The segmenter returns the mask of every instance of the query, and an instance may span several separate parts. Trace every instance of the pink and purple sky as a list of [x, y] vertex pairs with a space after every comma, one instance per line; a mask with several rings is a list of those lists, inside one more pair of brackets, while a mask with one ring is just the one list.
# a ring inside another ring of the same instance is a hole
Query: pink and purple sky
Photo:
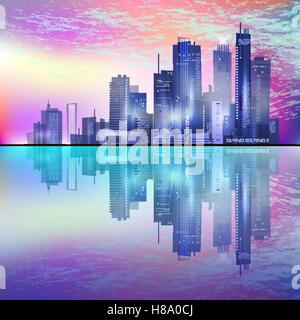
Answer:
[[203, 82], [205, 90], [212, 81], [212, 51], [218, 43], [229, 43], [234, 52], [235, 35], [240, 21], [251, 29], [253, 41], [253, 55], [263, 55], [272, 60], [272, 97], [271, 116], [281, 118], [281, 142], [300, 143], [300, 126], [298, 117], [300, 110], [300, 10], [295, 1], [263, 0], [246, 1], [226, 0], [122, 0], [117, 1], [91, 0], [53, 0], [45, 1], [23, 0], [0, 0], [6, 12], [6, 29], [0, 29], [0, 143], [26, 143], [26, 133], [32, 130], [32, 123], [40, 119], [40, 110], [45, 108], [48, 98], [52, 106], [65, 111], [67, 103], [75, 102], [79, 103], [79, 117], [91, 115], [95, 107], [99, 116], [108, 118], [108, 85], [111, 77], [117, 74], [127, 74], [131, 79], [132, 84], [139, 84], [141, 90], [149, 94], [148, 107], [150, 113], [153, 109], [152, 87], [153, 83], [153, 74], [156, 70], [156, 56], [159, 51], [162, 57], [162, 68], [171, 68], [171, 45], [176, 42], [178, 36], [188, 37], [202, 46]]

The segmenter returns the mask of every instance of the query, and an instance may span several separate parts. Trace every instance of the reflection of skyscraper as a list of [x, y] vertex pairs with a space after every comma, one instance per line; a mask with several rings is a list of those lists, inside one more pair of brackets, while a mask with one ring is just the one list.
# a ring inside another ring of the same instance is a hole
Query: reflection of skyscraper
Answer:
[[229, 246], [231, 243], [231, 195], [230, 190], [226, 189], [222, 193], [214, 195], [214, 217], [213, 240], [213, 246], [217, 248], [218, 252], [229, 252]]
[[252, 105], [256, 112], [257, 135], [261, 138], [269, 138], [269, 123], [270, 101], [270, 90], [271, 68], [271, 60], [265, 60], [264, 57], [255, 57], [251, 65], [251, 95], [252, 93], [251, 101]]
[[67, 162], [67, 190], [73, 191], [77, 191], [77, 161], [78, 161], [76, 157], [72, 157], [71, 154], [70, 149], [68, 149]]
[[229, 184], [229, 179], [224, 177], [223, 149], [212, 149], [211, 165], [212, 187], [211, 193], [211, 198], [214, 204], [214, 217], [213, 240], [213, 246], [217, 248], [218, 252], [229, 252], [229, 246], [231, 243], [231, 192]]
[[251, 195], [251, 170], [248, 162], [242, 155], [242, 158], [237, 160], [236, 176], [235, 185], [235, 202], [236, 224], [236, 264], [240, 266], [240, 273], [243, 265], [244, 269], [248, 269], [251, 262]]
[[174, 181], [174, 187], [172, 197], [172, 210], [174, 214], [173, 241], [173, 252], [177, 252], [179, 260], [183, 260], [188, 259], [191, 255], [201, 251], [201, 231], [202, 209], [202, 200], [198, 191], [199, 189], [198, 182], [198, 176], [185, 176], [185, 166], [179, 166], [176, 169], [176, 175]]
[[71, 104], [67, 104], [67, 140], [70, 145], [70, 140], [71, 134], [77, 134], [77, 104], [75, 103], [69, 103]]
[[54, 147], [56, 148], [50, 148], [42, 150], [44, 164], [41, 170], [41, 182], [46, 184], [47, 185], [47, 189], [50, 190], [51, 186], [56, 186], [60, 183], [62, 182], [62, 148], [58, 147]]
[[185, 38], [179, 38], [177, 44], [173, 45], [173, 68], [174, 72], [173, 91], [173, 115], [174, 127], [183, 130], [186, 128], [192, 128], [192, 123], [194, 119], [198, 114], [200, 110], [198, 110], [202, 92], [202, 81], [201, 58], [201, 47], [194, 42], [193, 45], [190, 40]]
[[215, 97], [216, 101], [220, 101], [222, 105], [222, 112], [224, 116], [230, 116], [229, 108], [231, 103], [232, 87], [232, 57], [231, 53], [229, 49], [229, 45], [218, 45], [216, 50], [213, 51], [213, 58], [214, 80], [214, 87]]
[[149, 169], [147, 165], [129, 165], [129, 178], [128, 176], [129, 184], [129, 196], [130, 202], [146, 202], [147, 190], [147, 185], [148, 171]]
[[172, 123], [171, 119], [172, 109], [173, 85], [173, 71], [166, 71], [164, 70], [160, 71], [160, 67], [158, 62], [158, 73], [154, 73], [154, 129], [172, 129]]
[[270, 208], [270, 180], [269, 173], [270, 159], [268, 154], [264, 154], [262, 155], [258, 155], [257, 158], [254, 175], [254, 180], [252, 196], [251, 214], [252, 214], [251, 220], [252, 226], [252, 234], [255, 240], [262, 240], [266, 237], [269, 237], [271, 233]]
[[50, 107], [50, 103], [48, 102], [46, 110], [41, 112], [42, 124], [43, 125], [45, 126], [46, 130], [46, 134], [45, 143], [48, 144], [62, 144], [62, 112], [60, 111], [56, 108], [52, 108]]
[[160, 223], [162, 225], [173, 225], [173, 213], [171, 208], [173, 192], [172, 175], [171, 167], [163, 165], [156, 165], [154, 168], [154, 222]]
[[109, 179], [110, 185], [109, 183], [110, 197], [110, 206], [109, 204], [111, 214], [113, 219], [121, 220], [125, 220], [129, 218], [129, 203], [128, 198], [129, 200], [128, 179], [128, 165], [111, 165], [109, 168]]
[[244, 29], [242, 32], [242, 25], [240, 25], [240, 32], [236, 34], [236, 109], [237, 133], [239, 138], [256, 138], [256, 125], [255, 110], [251, 104], [251, 36], [248, 29]]
[[109, 113], [110, 111], [110, 116], [109, 120], [110, 124], [110, 129], [115, 130], [123, 130], [127, 131], [127, 123], [128, 111], [129, 99], [130, 83], [130, 79], [125, 75], [118, 75], [117, 77], [113, 77], [110, 83], [110, 95], [109, 100], [110, 108]]

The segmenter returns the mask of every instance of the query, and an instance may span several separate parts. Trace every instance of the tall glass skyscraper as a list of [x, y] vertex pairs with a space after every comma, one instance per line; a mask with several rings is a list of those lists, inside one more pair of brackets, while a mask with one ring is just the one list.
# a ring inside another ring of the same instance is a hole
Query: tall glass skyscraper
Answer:
[[75, 103], [69, 103], [71, 104], [67, 104], [67, 140], [69, 144], [70, 142], [71, 133], [72, 134], [77, 134], [77, 104]]
[[117, 77], [113, 77], [110, 83], [109, 101], [110, 109], [109, 119], [110, 125], [110, 129], [118, 131], [118, 130], [122, 130], [127, 131], [128, 108], [129, 104], [130, 83], [130, 79], [125, 75], [118, 75]]
[[251, 102], [253, 107], [256, 111], [257, 135], [261, 138], [269, 138], [269, 128], [270, 96], [271, 69], [271, 61], [267, 60], [263, 57], [255, 57], [251, 64]]
[[251, 104], [251, 36], [248, 29], [242, 30], [242, 26], [240, 23], [240, 32], [236, 34], [236, 81], [235, 85], [236, 89], [235, 93], [236, 95], [236, 118], [237, 132], [238, 138], [250, 139], [254, 139], [256, 136], [256, 127], [255, 108]]
[[202, 79], [201, 56], [201, 47], [194, 42], [193, 45], [190, 40], [186, 38], [179, 38], [177, 44], [173, 45], [173, 68], [174, 72], [173, 85], [173, 127], [182, 130], [192, 127], [193, 116], [197, 115], [202, 93]]
[[161, 70], [158, 61], [158, 72], [154, 74], [154, 129], [172, 129], [172, 121], [171, 117], [172, 113], [173, 86], [173, 71]]
[[95, 116], [91, 117], [82, 118], [82, 135], [83, 143], [86, 144], [96, 144], [96, 113], [94, 109], [94, 115]]
[[222, 105], [222, 110], [223, 116], [230, 116], [230, 106], [232, 98], [232, 55], [229, 48], [229, 45], [218, 45], [216, 50], [213, 51], [213, 56], [214, 88], [214, 97], [216, 101], [220, 101]]
[[62, 144], [62, 112], [56, 108], [52, 108], [50, 107], [50, 103], [48, 102], [46, 110], [41, 112], [42, 124], [43, 125], [45, 126], [46, 130], [45, 143], [48, 144]]

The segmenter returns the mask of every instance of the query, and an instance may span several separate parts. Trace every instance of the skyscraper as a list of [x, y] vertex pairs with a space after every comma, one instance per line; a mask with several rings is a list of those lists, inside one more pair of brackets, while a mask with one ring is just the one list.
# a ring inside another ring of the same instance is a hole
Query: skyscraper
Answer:
[[158, 57], [158, 72], [154, 74], [154, 129], [172, 129], [172, 121], [171, 117], [172, 111], [173, 87], [173, 71], [160, 70], [159, 54]]
[[94, 115], [95, 116], [91, 117], [82, 118], [82, 127], [83, 143], [86, 144], [96, 144], [96, 118], [95, 109], [94, 111]]
[[173, 91], [173, 122], [174, 128], [181, 129], [182, 131], [187, 128], [191, 128], [194, 118], [198, 116], [199, 109], [199, 105], [202, 93], [202, 81], [201, 58], [201, 47], [194, 42], [193, 45], [190, 40], [186, 38], [179, 38], [177, 44], [173, 45], [173, 68], [174, 72]]
[[36, 145], [42, 144], [46, 144], [46, 126], [40, 122], [36, 122], [38, 123], [34, 123], [33, 130], [33, 144], [38, 144]]
[[229, 48], [229, 45], [218, 45], [216, 50], [213, 51], [213, 61], [214, 83], [214, 88], [215, 98], [217, 101], [221, 101], [222, 106], [223, 116], [229, 116], [230, 112], [229, 110], [232, 98], [232, 55]]
[[109, 114], [110, 129], [117, 131], [122, 130], [127, 131], [128, 107], [129, 103], [130, 81], [129, 77], [125, 76], [118, 75], [117, 77], [113, 77], [110, 83], [109, 103], [110, 107]]
[[260, 138], [269, 138], [269, 125], [270, 99], [271, 65], [271, 61], [267, 60], [263, 57], [255, 57], [251, 64], [251, 102], [253, 107], [256, 111], [257, 136]]
[[251, 36], [248, 29], [244, 29], [242, 32], [242, 26], [240, 23], [240, 32], [236, 34], [236, 92], [235, 90], [236, 98], [236, 118], [237, 134], [238, 138], [250, 139], [254, 139], [256, 136], [256, 125], [255, 110], [251, 104]]
[[47, 144], [62, 144], [62, 112], [56, 108], [51, 108], [50, 103], [48, 102], [46, 110], [41, 112], [41, 116], [42, 120], [41, 124], [45, 126], [46, 133], [45, 142]]
[[69, 103], [71, 104], [67, 104], [67, 140], [69, 144], [70, 142], [71, 133], [72, 134], [77, 134], [77, 103]]
[[129, 100], [128, 111], [128, 131], [135, 129], [136, 129], [135, 123], [140, 119], [145, 117], [147, 114], [147, 94], [145, 93], [140, 93], [139, 91], [139, 87], [137, 86], [130, 86]]
[[213, 101], [212, 104], [212, 143], [215, 144], [223, 144], [223, 120], [222, 105], [220, 101]]

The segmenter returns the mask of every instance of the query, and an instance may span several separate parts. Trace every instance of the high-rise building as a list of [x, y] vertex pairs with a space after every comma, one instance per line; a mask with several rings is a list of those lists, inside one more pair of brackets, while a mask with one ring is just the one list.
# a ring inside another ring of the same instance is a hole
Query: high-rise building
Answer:
[[109, 114], [110, 129], [116, 131], [121, 130], [127, 131], [128, 108], [129, 104], [130, 80], [126, 75], [118, 75], [117, 77], [113, 77], [110, 83], [109, 103], [110, 107]]
[[252, 193], [253, 189], [251, 188], [253, 176], [253, 168], [251, 165], [253, 161], [253, 155], [247, 155], [247, 158], [243, 156], [236, 160], [237, 164], [235, 178], [235, 204], [236, 226], [236, 263], [240, 268], [240, 273], [242, 270], [242, 266], [246, 271], [251, 263], [251, 201]]
[[269, 123], [270, 137], [270, 144], [279, 144], [279, 119], [271, 119]]
[[172, 129], [172, 110], [173, 88], [173, 71], [160, 70], [160, 58], [158, 54], [158, 72], [154, 74], [154, 129]]
[[130, 86], [129, 100], [128, 111], [128, 131], [135, 129], [137, 129], [135, 125], [135, 122], [139, 120], [140, 118], [144, 118], [147, 114], [147, 94], [145, 93], [140, 93], [139, 90], [138, 86]]
[[96, 144], [96, 118], [95, 109], [94, 111], [94, 115], [95, 116], [91, 117], [82, 118], [82, 129], [83, 143], [86, 144]]
[[40, 122], [36, 122], [38, 123], [34, 123], [33, 130], [33, 144], [38, 144], [36, 145], [42, 144], [46, 144], [46, 126]]
[[250, 139], [254, 139], [256, 136], [256, 121], [255, 110], [251, 103], [251, 36], [248, 29], [242, 30], [242, 26], [240, 23], [240, 31], [236, 35], [236, 81], [235, 85], [236, 105], [236, 118], [237, 134], [238, 138]]
[[213, 61], [214, 83], [214, 88], [215, 98], [217, 101], [221, 101], [222, 106], [223, 116], [229, 116], [230, 112], [229, 108], [232, 100], [232, 55], [229, 48], [229, 45], [218, 45], [216, 50], [213, 51]]
[[174, 128], [183, 130], [187, 128], [193, 128], [193, 120], [198, 117], [201, 112], [199, 105], [202, 94], [202, 79], [201, 56], [201, 49], [200, 45], [192, 44], [190, 40], [186, 38], [179, 38], [177, 44], [173, 45], [173, 68], [174, 72], [173, 85], [173, 124]]
[[270, 102], [270, 93], [271, 71], [271, 61], [267, 60], [263, 57], [255, 57], [251, 64], [251, 103], [256, 112], [257, 136], [260, 138], [269, 138], [269, 124]]
[[213, 101], [212, 104], [212, 143], [215, 144], [223, 144], [223, 120], [222, 105], [220, 101]]
[[62, 144], [62, 113], [59, 109], [55, 108], [51, 108], [50, 103], [48, 102], [46, 110], [41, 112], [41, 117], [42, 119], [41, 124], [45, 126], [46, 130], [46, 134], [45, 141], [46, 144]]
[[77, 103], [69, 103], [71, 104], [67, 104], [67, 140], [70, 145], [70, 141], [71, 134], [77, 134]]

